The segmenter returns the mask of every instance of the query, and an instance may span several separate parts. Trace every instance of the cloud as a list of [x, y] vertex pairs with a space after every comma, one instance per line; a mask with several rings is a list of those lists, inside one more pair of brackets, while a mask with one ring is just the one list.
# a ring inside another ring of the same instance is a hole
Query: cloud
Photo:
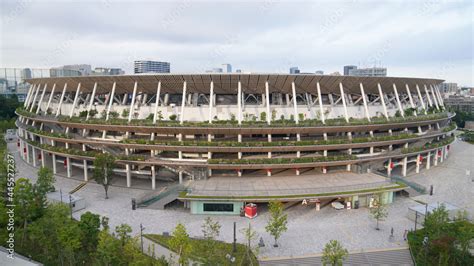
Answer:
[[342, 71], [343, 65], [352, 64], [363, 66], [382, 65], [388, 68], [389, 74], [395, 76], [424, 76], [435, 73], [436, 66], [450, 65], [449, 71], [444, 71], [444, 79], [473, 86], [473, 4], [469, 1], [387, 1], [383, 2], [354, 0], [346, 1], [279, 1], [275, 0], [253, 1], [147, 1], [56, 1], [8, 0], [1, 2], [1, 49], [0, 60], [3, 66], [16, 67], [46, 67], [78, 63], [88, 63], [94, 66], [122, 67], [130, 74], [135, 59], [152, 59], [170, 61], [173, 72], [198, 72], [227, 63], [246, 71], [271, 72], [288, 72], [289, 66], [299, 66], [301, 70], [309, 72], [323, 70], [327, 73]]

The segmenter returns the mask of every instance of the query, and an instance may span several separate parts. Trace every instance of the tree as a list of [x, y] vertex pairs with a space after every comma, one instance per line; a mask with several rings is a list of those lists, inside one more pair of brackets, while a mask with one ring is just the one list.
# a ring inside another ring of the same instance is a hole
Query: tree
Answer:
[[323, 255], [321, 258], [323, 265], [327, 265], [328, 264], [334, 266], [343, 264], [344, 259], [346, 259], [348, 255], [348, 251], [336, 240], [330, 240], [325, 246], [323, 250]]
[[26, 235], [27, 230], [27, 226], [29, 222], [32, 218], [35, 213], [38, 213], [37, 208], [37, 204], [35, 204], [33, 189], [33, 185], [30, 183], [29, 179], [23, 178], [19, 178], [16, 182], [14, 190], [15, 217], [18, 218], [19, 223], [23, 226], [23, 231], [22, 238], [20, 244], [22, 245]]
[[97, 265], [103, 265], [107, 266], [112, 265], [121, 265], [121, 262], [119, 254], [121, 254], [120, 249], [120, 242], [115, 239], [111, 234], [110, 236], [108, 229], [103, 230], [99, 233], [97, 249], [94, 255]]
[[430, 239], [435, 239], [440, 237], [445, 229], [449, 220], [449, 214], [444, 204], [441, 204], [438, 208], [434, 209], [431, 213], [426, 214], [426, 218], [424, 223], [424, 227]]
[[214, 222], [211, 217], [206, 217], [206, 218], [203, 225], [201, 226], [203, 235], [204, 235], [205, 240], [205, 244], [203, 246], [203, 251], [204, 256], [206, 259], [208, 264], [213, 265], [215, 265], [220, 264], [216, 261], [214, 261], [215, 253], [214, 251], [216, 246], [217, 242], [216, 240], [220, 233], [220, 230], [221, 226], [218, 221]]
[[275, 241], [274, 246], [274, 247], [278, 247], [278, 245], [277, 241], [280, 237], [283, 232], [287, 231], [287, 215], [283, 213], [283, 204], [280, 202], [270, 202], [269, 205], [270, 218], [266, 227], [265, 228], [268, 233], [273, 236]]
[[105, 199], [108, 199], [108, 189], [112, 181], [113, 177], [113, 170], [115, 167], [115, 157], [107, 153], [102, 153], [95, 156], [94, 165], [93, 177], [96, 182], [104, 187], [105, 193]]
[[38, 178], [35, 184], [37, 192], [41, 193], [41, 194], [45, 195], [49, 192], [55, 191], [54, 182], [55, 182], [55, 178], [50, 168], [42, 167], [38, 170], [37, 174]]
[[245, 255], [245, 258], [241, 262], [245, 265], [253, 265], [253, 261], [251, 255], [252, 250], [255, 254], [258, 254], [258, 247], [254, 249], [252, 249], [252, 242], [256, 240], [258, 237], [258, 233], [251, 228], [250, 222], [248, 228], [245, 228], [241, 230], [242, 233], [247, 243], [246, 246], [247, 251]]
[[388, 215], [388, 211], [384, 205], [378, 202], [380, 201], [376, 199], [375, 201], [374, 199], [374, 207], [370, 209], [370, 213], [372, 216], [376, 221], [376, 230], [380, 230], [379, 225], [379, 221], [383, 221]]
[[267, 116], [266, 112], [262, 112], [261, 114], [260, 112], [260, 121], [266, 121]]
[[[94, 252], [97, 246], [100, 230], [101, 223], [100, 216], [92, 213], [88, 211], [87, 213], [82, 214], [78, 225], [81, 231], [82, 239], [82, 248], [86, 254], [90, 254]], [[85, 261], [90, 261], [91, 257], [86, 255], [83, 259]]]
[[191, 244], [189, 236], [184, 225], [180, 223], [178, 223], [174, 230], [172, 234], [172, 238], [170, 239], [169, 244], [171, 249], [177, 252], [177, 254], [179, 257], [179, 264], [182, 265], [187, 265], [190, 253], [191, 253]]
[[130, 234], [132, 231], [131, 227], [127, 224], [122, 224], [118, 226], [116, 226], [115, 231], [119, 240], [120, 240], [122, 248], [123, 247], [124, 247], [127, 241], [131, 238]]

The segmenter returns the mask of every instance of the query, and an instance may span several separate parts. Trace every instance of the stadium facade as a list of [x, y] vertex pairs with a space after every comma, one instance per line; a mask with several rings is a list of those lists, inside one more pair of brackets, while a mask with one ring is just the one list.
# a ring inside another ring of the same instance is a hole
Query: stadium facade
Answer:
[[23, 109], [18, 110], [18, 145], [22, 158], [32, 165], [51, 167], [55, 173], [88, 181], [91, 177], [95, 154], [105, 152], [117, 157], [115, 173], [125, 187], [143, 186], [161, 192], [148, 199], [151, 203], [163, 197], [162, 186], [166, 179], [168, 194], [173, 194], [184, 186], [185, 190], [175, 195], [194, 213], [213, 213], [236, 214], [245, 202], [267, 202], [271, 200], [317, 202], [338, 198], [354, 206], [370, 205], [374, 195], [382, 195], [382, 202], [391, 203], [394, 192], [404, 189], [404, 185], [394, 181], [391, 176], [406, 176], [409, 171], [419, 172], [422, 167], [427, 169], [447, 159], [455, 128], [450, 122], [453, 114], [447, 112], [438, 89], [443, 80], [420, 78], [335, 76], [307, 74], [272, 74], [209, 73], [205, 74], [171, 74], [38, 78], [28, 80], [31, 85]]

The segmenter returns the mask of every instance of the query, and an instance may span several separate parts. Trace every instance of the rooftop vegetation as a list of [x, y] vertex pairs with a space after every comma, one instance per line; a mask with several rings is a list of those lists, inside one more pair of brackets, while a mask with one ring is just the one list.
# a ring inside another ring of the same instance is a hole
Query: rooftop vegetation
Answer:
[[340, 161], [353, 160], [357, 159], [357, 156], [351, 155], [347, 155], [342, 155], [329, 156], [311, 157], [289, 158], [266, 158], [244, 159], [209, 159], [208, 162], [210, 164], [232, 164], [236, 165], [241, 164], [283, 164], [304, 163], [321, 162], [336, 161]]
[[436, 148], [441, 148], [439, 147], [445, 146], [453, 142], [455, 138], [456, 137], [452, 136], [447, 138], [446, 138], [438, 142], [430, 143], [425, 144], [425, 145], [420, 147], [416, 147], [402, 148], [402, 150], [401, 150], [403, 154], [417, 152], [428, 150]]

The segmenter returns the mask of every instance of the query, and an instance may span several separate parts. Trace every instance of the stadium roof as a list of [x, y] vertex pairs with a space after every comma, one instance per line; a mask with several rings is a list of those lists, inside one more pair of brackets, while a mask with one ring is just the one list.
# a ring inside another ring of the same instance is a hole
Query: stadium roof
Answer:
[[97, 81], [97, 93], [105, 93], [110, 91], [114, 82], [116, 82], [116, 93], [132, 92], [136, 81], [138, 91], [151, 94], [156, 92], [158, 81], [161, 81], [161, 93], [182, 93], [183, 81], [187, 81], [187, 92], [209, 93], [211, 80], [214, 82], [214, 94], [236, 94], [239, 80], [241, 81], [242, 90], [246, 93], [265, 93], [265, 81], [269, 83], [270, 92], [292, 93], [291, 83], [295, 82], [297, 93], [307, 92], [315, 94], [317, 87], [317, 82], [319, 82], [322, 93], [339, 93], [339, 82], [343, 85], [345, 93], [360, 94], [360, 83], [362, 83], [366, 94], [378, 94], [377, 84], [380, 83], [382, 90], [386, 92], [393, 92], [393, 84], [395, 84], [398, 91], [406, 91], [405, 87], [406, 83], [410, 87], [412, 94], [416, 91], [415, 86], [419, 85], [421, 90], [424, 85], [436, 85], [445, 81], [440, 79], [395, 77], [367, 77], [305, 74], [259, 74], [225, 73], [185, 74], [163, 74], [121, 75], [113, 76], [87, 76], [43, 78], [34, 78], [26, 81], [32, 84], [47, 84], [47, 92], [56, 84], [56, 91], [62, 90], [65, 83], [67, 83], [67, 91], [75, 91], [81, 82], [81, 92], [91, 92]]

